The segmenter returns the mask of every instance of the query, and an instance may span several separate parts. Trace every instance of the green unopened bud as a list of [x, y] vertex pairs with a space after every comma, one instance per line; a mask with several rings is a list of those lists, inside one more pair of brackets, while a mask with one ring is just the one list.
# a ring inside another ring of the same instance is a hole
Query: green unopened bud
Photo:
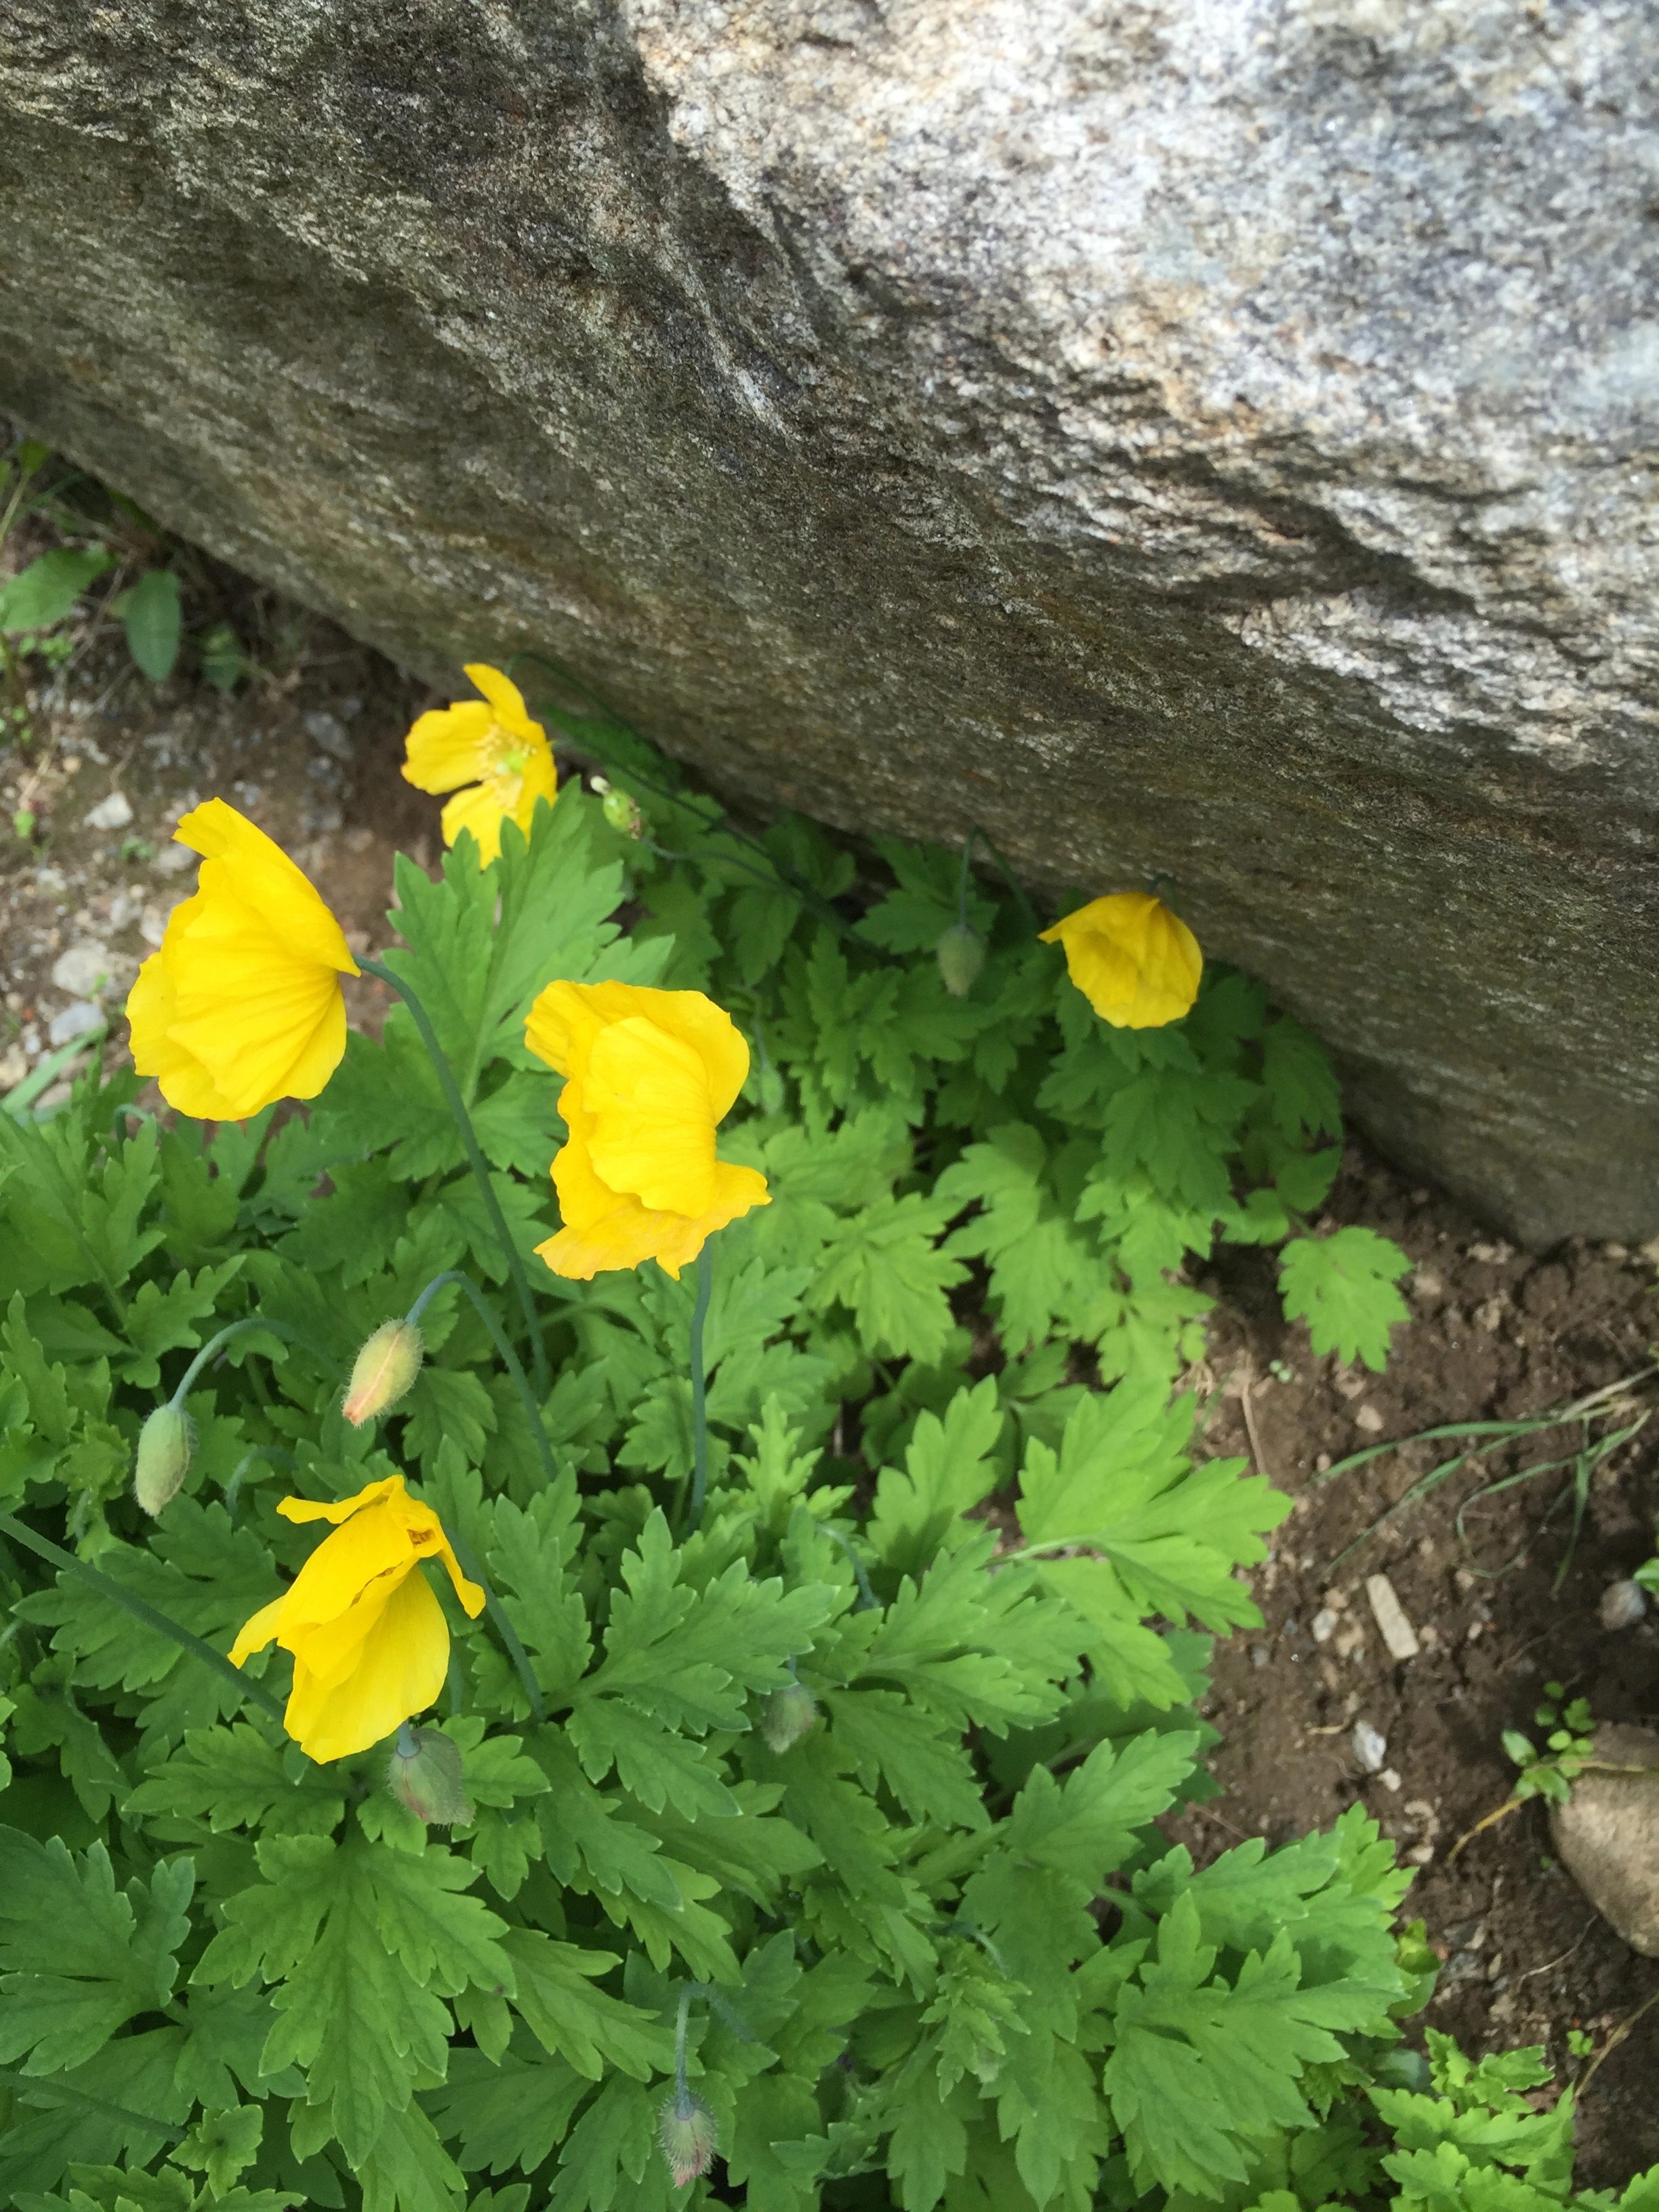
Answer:
[[808, 1732], [817, 1721], [817, 1709], [811, 1692], [797, 1680], [769, 1692], [761, 1709], [760, 1731], [773, 1753], [781, 1755]]
[[676, 2188], [684, 2188], [708, 2171], [717, 2144], [717, 2123], [713, 2111], [702, 2099], [687, 2089], [670, 2094], [660, 2109], [659, 2128], [660, 2142]]
[[640, 807], [631, 793], [621, 788], [608, 787], [602, 795], [602, 811], [608, 823], [616, 830], [635, 839], [642, 836], [643, 825]]
[[464, 1787], [460, 1747], [440, 1729], [429, 1728], [410, 1730], [405, 1725], [391, 1755], [387, 1782], [393, 1796], [419, 1820], [427, 1824], [467, 1825], [476, 1817]]
[[25, 842], [32, 841], [37, 826], [37, 817], [33, 809], [24, 806], [15, 810], [12, 817], [14, 832], [17, 839]]
[[954, 996], [965, 996], [983, 969], [988, 954], [984, 939], [969, 926], [960, 922], [951, 926], [940, 937], [935, 948], [941, 976], [947, 990]]
[[343, 1407], [345, 1418], [356, 1427], [386, 1412], [401, 1400], [415, 1382], [422, 1362], [424, 1347], [420, 1328], [403, 1320], [386, 1322], [369, 1337], [356, 1357]]
[[786, 1088], [782, 1073], [769, 1061], [762, 1068], [758, 1080], [759, 1102], [763, 1112], [769, 1115], [781, 1111], [786, 1102]]
[[194, 1427], [187, 1413], [168, 1403], [150, 1413], [141, 1430], [137, 1449], [134, 1493], [137, 1502], [150, 1516], [157, 1516], [178, 1492], [187, 1473], [196, 1439]]

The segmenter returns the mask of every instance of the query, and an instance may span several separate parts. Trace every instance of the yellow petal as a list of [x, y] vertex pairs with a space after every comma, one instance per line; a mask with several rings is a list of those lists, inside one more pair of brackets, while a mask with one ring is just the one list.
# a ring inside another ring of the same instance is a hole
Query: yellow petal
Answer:
[[433, 793], [445, 793], [478, 778], [486, 766], [483, 747], [495, 719], [489, 706], [483, 701], [468, 701], [447, 708], [425, 712], [415, 720], [405, 740], [406, 759], [401, 774], [416, 787]]
[[594, 1120], [588, 1155], [600, 1180], [616, 1192], [634, 1194], [647, 1208], [696, 1216], [708, 1210], [714, 1191], [714, 1127], [706, 1065], [694, 1048], [649, 1021], [636, 1017], [609, 1024], [594, 1042], [581, 1085], [583, 1103]]
[[495, 778], [459, 791], [443, 808], [441, 824], [445, 844], [453, 848], [463, 830], [470, 830], [477, 844], [481, 866], [487, 866], [497, 857], [500, 848], [500, 825], [504, 811]]
[[748, 1045], [727, 1014], [702, 993], [667, 991], [612, 981], [589, 986], [560, 980], [547, 987], [532, 1004], [526, 1023], [526, 1046], [561, 1073], [581, 1076], [596, 1039], [610, 1024], [641, 1017], [696, 1051], [706, 1068], [712, 1117], [718, 1122], [731, 1108], [746, 1079], [750, 1061]]
[[550, 806], [556, 802], [559, 787], [552, 754], [544, 746], [529, 752], [517, 779], [520, 788], [517, 799], [511, 809], [512, 817], [520, 830], [528, 837], [538, 799], [544, 799]]
[[496, 721], [518, 737], [545, 742], [544, 728], [531, 719], [521, 692], [506, 675], [486, 664], [466, 664], [465, 673], [490, 704]]
[[[354, 976], [360, 972], [333, 915], [302, 872], [271, 839], [225, 802], [216, 798], [198, 807], [179, 820], [174, 839], [224, 866], [221, 882], [243, 904], [258, 915], [276, 937], [300, 955]], [[216, 878], [204, 866], [201, 888], [208, 891]]]
[[[696, 1219], [675, 1212], [647, 1210], [630, 1197], [604, 1212], [586, 1213], [577, 1221], [563, 1202], [564, 1184], [559, 1185], [566, 1225], [535, 1249], [552, 1271], [568, 1279], [590, 1280], [596, 1273], [633, 1268], [653, 1258], [677, 1279], [681, 1267], [696, 1259], [708, 1237], [753, 1208], [770, 1202], [764, 1177], [755, 1169], [716, 1161], [712, 1205]], [[568, 1147], [565, 1148], [553, 1164], [556, 1182]]]
[[422, 1575], [416, 1570], [402, 1583], [388, 1601], [354, 1669], [342, 1680], [321, 1684], [298, 1662], [284, 1723], [289, 1733], [312, 1758], [322, 1762], [349, 1756], [384, 1740], [404, 1721], [431, 1706], [440, 1693], [447, 1671], [450, 1638], [441, 1607]]
[[1181, 1018], [1194, 1003], [1202, 972], [1202, 953], [1191, 931], [1162, 901], [1148, 894], [1119, 894], [1093, 901], [1042, 933], [1042, 942], [1059, 942], [1064, 946], [1070, 978], [1101, 1018], [1113, 1025], [1134, 1028], [1162, 1026]]
[[134, 1064], [139, 1074], [156, 1079], [169, 1104], [196, 1119], [218, 1121], [240, 1118], [235, 1100], [221, 1093], [204, 1064], [171, 1034], [177, 1011], [177, 991], [169, 961], [169, 945], [197, 901], [190, 900], [174, 910], [162, 947], [144, 962], [125, 1002]]
[[298, 1524], [322, 1519], [338, 1525], [363, 1507], [389, 1498], [404, 1498], [406, 1495], [404, 1478], [399, 1474], [371, 1483], [349, 1498], [331, 1503], [290, 1497], [279, 1501], [276, 1510], [280, 1516]]
[[288, 1596], [285, 1593], [258, 1611], [240, 1629], [229, 1655], [233, 1663], [240, 1666], [252, 1653], [264, 1647], [278, 1635]]

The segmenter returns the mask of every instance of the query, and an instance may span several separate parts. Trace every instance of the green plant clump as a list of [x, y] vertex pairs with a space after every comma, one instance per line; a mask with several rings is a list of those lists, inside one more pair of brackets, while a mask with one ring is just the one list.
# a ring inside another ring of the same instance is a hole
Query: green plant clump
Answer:
[[[1188, 1018], [1158, 1032], [1103, 1029], [1015, 899], [962, 884], [957, 856], [893, 843], [872, 903], [846, 849], [799, 820], [745, 845], [683, 793], [635, 815], [571, 783], [488, 870], [465, 836], [437, 883], [403, 862], [388, 967], [421, 998], [476, 1126], [495, 1200], [536, 1287], [536, 1343], [526, 1335], [494, 1224], [412, 1019], [393, 1005], [378, 1043], [359, 1034], [311, 1111], [210, 1127], [137, 1110], [137, 1079], [92, 1073], [55, 1117], [0, 1114], [0, 1680], [10, 1765], [0, 1800], [0, 2200], [25, 2212], [359, 2206], [366, 2212], [637, 2212], [693, 2201], [775, 2212], [988, 2212], [1378, 2203], [1510, 2212], [1569, 2201], [1568, 2117], [1521, 2110], [1515, 2073], [1407, 2053], [1399, 2023], [1427, 1997], [1433, 1959], [1394, 1918], [1409, 1880], [1362, 1810], [1280, 1850], [1249, 1841], [1199, 1871], [1155, 1823], [1203, 1795], [1208, 1638], [1260, 1620], [1242, 1579], [1288, 1505], [1238, 1461], [1204, 1460], [1176, 1373], [1200, 1345], [1204, 1303], [1181, 1271], [1217, 1237], [1285, 1247], [1284, 1286], [1322, 1347], [1381, 1362], [1400, 1256], [1359, 1231], [1310, 1232], [1337, 1164], [1337, 1095], [1322, 1050], [1243, 976], [1214, 968]], [[754, 1064], [723, 1152], [764, 1169], [772, 1201], [718, 1235], [702, 1345], [709, 1490], [692, 1530], [694, 1274], [556, 1279], [532, 1255], [550, 1228], [560, 1085], [524, 1048], [526, 1005], [555, 977], [706, 988], [749, 1031]], [[316, 1765], [280, 1724], [289, 1659], [269, 1650], [238, 1674], [222, 1655], [316, 1548], [277, 1499], [339, 1500], [404, 1474], [491, 1599], [473, 1622], [438, 1575], [453, 1656], [436, 1713], [364, 1755]], [[360, 1346], [431, 1291], [396, 1409], [354, 1427], [341, 1397]], [[988, 957], [958, 995], [933, 948], [965, 920]], [[497, 1355], [513, 1336], [540, 1390]]]

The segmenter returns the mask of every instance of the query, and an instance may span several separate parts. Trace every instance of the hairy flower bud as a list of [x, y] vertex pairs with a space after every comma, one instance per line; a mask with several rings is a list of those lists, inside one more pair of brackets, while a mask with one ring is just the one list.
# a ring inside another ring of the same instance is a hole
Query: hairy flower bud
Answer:
[[[393, 1796], [419, 1820], [427, 1824], [467, 1825], [476, 1817], [464, 1787], [461, 1750], [441, 1729], [426, 1728], [400, 1732], [399, 1745], [391, 1753], [387, 1782]], [[405, 1741], [414, 1747], [407, 1755], [402, 1747]]]
[[984, 938], [966, 923], [952, 924], [940, 937], [935, 948], [941, 976], [947, 990], [954, 996], [965, 996], [984, 968], [987, 954]]
[[763, 1112], [769, 1115], [781, 1111], [786, 1102], [786, 1088], [782, 1073], [768, 1060], [763, 1064], [758, 1079], [759, 1103]]
[[27, 842], [33, 841], [37, 825], [37, 817], [32, 807], [23, 806], [15, 810], [12, 817], [14, 834], [19, 841]]
[[354, 1364], [343, 1408], [346, 1419], [356, 1427], [392, 1408], [407, 1394], [418, 1375], [423, 1358], [423, 1340], [419, 1328], [402, 1320], [385, 1322], [363, 1345]]
[[178, 1492], [188, 1470], [195, 1442], [194, 1425], [187, 1413], [168, 1403], [150, 1413], [141, 1430], [137, 1448], [134, 1492], [138, 1504], [153, 1517], [158, 1515]]
[[761, 1708], [760, 1729], [765, 1742], [775, 1753], [781, 1755], [809, 1731], [817, 1718], [817, 1709], [811, 1692], [799, 1681], [793, 1681], [770, 1692]]
[[605, 819], [611, 828], [635, 839], [642, 837], [643, 823], [640, 808], [633, 795], [626, 790], [607, 786], [602, 796], [602, 811]]
[[660, 2144], [671, 2169], [674, 2187], [684, 2188], [708, 2171], [717, 2143], [717, 2124], [714, 2112], [703, 2099], [687, 2090], [678, 2090], [665, 2099], [660, 2109], [659, 2128]]

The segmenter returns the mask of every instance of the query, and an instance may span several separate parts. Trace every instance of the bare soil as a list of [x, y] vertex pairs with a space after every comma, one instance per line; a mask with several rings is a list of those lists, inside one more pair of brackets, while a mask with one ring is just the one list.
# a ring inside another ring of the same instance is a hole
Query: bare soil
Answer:
[[[1654, 1259], [1576, 1243], [1542, 1255], [1515, 1252], [1447, 1200], [1351, 1145], [1329, 1214], [1389, 1235], [1418, 1262], [1407, 1290], [1413, 1321], [1397, 1330], [1384, 1376], [1314, 1358], [1304, 1327], [1285, 1323], [1262, 1255], [1234, 1251], [1205, 1281], [1219, 1300], [1207, 1360], [1216, 1383], [1206, 1435], [1212, 1449], [1249, 1454], [1297, 1503], [1254, 1587], [1267, 1625], [1218, 1649], [1209, 1713], [1225, 1739], [1209, 1763], [1225, 1795], [1169, 1826], [1202, 1863], [1249, 1835], [1288, 1841], [1362, 1801], [1419, 1872], [1407, 1902], [1444, 1961], [1424, 2024], [1453, 2034], [1472, 2052], [1540, 2044], [1564, 2081], [1585, 2070], [1566, 2045], [1570, 2029], [1589, 2033], [1598, 2052], [1659, 1986], [1659, 1960], [1638, 1956], [1601, 1920], [1553, 1856], [1544, 1806], [1534, 1799], [1449, 1856], [1462, 1837], [1510, 1796], [1516, 1772], [1501, 1747], [1505, 1727], [1542, 1739], [1533, 1717], [1550, 1680], [1587, 1698], [1597, 1721], [1652, 1722], [1659, 1711], [1659, 1628], [1653, 1619], [1609, 1632], [1597, 1612], [1604, 1589], [1653, 1555], [1659, 1487], [1659, 1418], [1594, 1472], [1575, 1547], [1573, 1469], [1541, 1473], [1480, 1498], [1486, 1486], [1577, 1450], [1585, 1430], [1575, 1421], [1456, 1470], [1429, 1494], [1382, 1518], [1459, 1443], [1406, 1443], [1352, 1474], [1321, 1476], [1352, 1453], [1445, 1424], [1537, 1415], [1631, 1376], [1635, 1409], [1653, 1404]], [[1613, 2047], [1589, 2084], [1579, 2117], [1580, 2184], [1612, 2187], [1659, 2160], [1659, 2005]], [[1401, 1664], [1385, 1648], [1364, 1585], [1376, 1573], [1388, 1576], [1423, 1649]], [[1357, 1722], [1385, 1740], [1383, 1767], [1368, 1775], [1354, 1748]]]
[[[1538, 2042], [1565, 2080], [1583, 2067], [1565, 2040], [1579, 2027], [1602, 2048], [1659, 1985], [1659, 1961], [1638, 1957], [1599, 1918], [1552, 1855], [1543, 1810], [1531, 1803], [1449, 1857], [1456, 1839], [1507, 1797], [1515, 1774], [1499, 1743], [1505, 1725], [1527, 1729], [1547, 1679], [1588, 1698], [1598, 1720], [1653, 1720], [1659, 1712], [1659, 1629], [1652, 1620], [1610, 1634], [1597, 1618], [1601, 1591], [1653, 1553], [1659, 1421], [1596, 1472], [1571, 1564], [1559, 1574], [1571, 1527], [1560, 1473], [1542, 1474], [1463, 1508], [1481, 1486], [1573, 1448], [1581, 1431], [1565, 1428], [1455, 1474], [1431, 1495], [1376, 1524], [1450, 1447], [1413, 1443], [1326, 1482], [1321, 1474], [1353, 1451], [1449, 1422], [1535, 1414], [1652, 1366], [1652, 1259], [1576, 1243], [1542, 1256], [1513, 1252], [1451, 1202], [1352, 1145], [1329, 1216], [1386, 1232], [1413, 1256], [1412, 1318], [1381, 1377], [1313, 1357], [1304, 1329], [1284, 1323], [1267, 1256], [1233, 1252], [1202, 1279], [1218, 1301], [1207, 1360], [1191, 1379], [1206, 1393], [1209, 1449], [1249, 1454], [1297, 1502], [1255, 1585], [1267, 1626], [1218, 1650], [1211, 1712], [1225, 1735], [1212, 1762], [1226, 1795], [1170, 1825], [1201, 1862], [1250, 1835], [1287, 1841], [1362, 1798], [1419, 1872], [1409, 1902], [1446, 1963], [1425, 2020], [1478, 2051]], [[206, 563], [202, 570], [245, 635], [277, 639], [252, 679], [228, 699], [191, 678], [153, 685], [133, 668], [112, 620], [82, 624], [70, 662], [34, 691], [32, 743], [0, 753], [4, 817], [27, 805], [40, 826], [27, 842], [0, 828], [0, 1091], [21, 1081], [89, 1005], [118, 1011], [133, 975], [193, 881], [192, 860], [168, 842], [179, 814], [207, 796], [223, 794], [295, 854], [339, 915], [356, 951], [385, 944], [393, 851], [436, 860], [438, 807], [396, 774], [409, 720], [432, 700], [422, 684], [347, 637]], [[1583, 2107], [1581, 2181], [1607, 2187], [1659, 2159], [1659, 2006], [1600, 2067]], [[1424, 1647], [1404, 1664], [1389, 1658], [1364, 1585], [1386, 1572]], [[1352, 1734], [1363, 1721], [1386, 1741], [1382, 1771], [1363, 1771]], [[353, 1020], [374, 1025], [378, 986], [354, 986]], [[40, 548], [23, 532], [0, 562], [8, 570]], [[117, 827], [98, 826], [112, 799], [131, 811]]]

